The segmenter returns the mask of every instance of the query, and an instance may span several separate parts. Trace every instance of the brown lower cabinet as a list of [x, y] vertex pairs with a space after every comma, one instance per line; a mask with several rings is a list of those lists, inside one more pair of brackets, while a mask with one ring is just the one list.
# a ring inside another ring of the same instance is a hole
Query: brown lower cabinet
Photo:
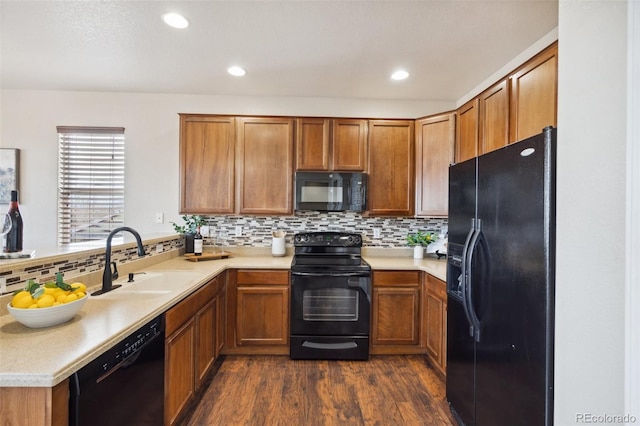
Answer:
[[226, 344], [224, 350], [224, 354], [289, 354], [289, 270], [231, 270], [228, 276], [227, 307], [227, 331]]
[[224, 315], [219, 309], [221, 297], [224, 301], [225, 283], [224, 274], [213, 279], [191, 295], [166, 312], [165, 365], [165, 424], [170, 425], [176, 424], [181, 415], [193, 400], [207, 376], [219, 352], [219, 344], [224, 338], [218, 335], [220, 330], [225, 331], [219, 324], [224, 322]]
[[446, 283], [430, 275], [426, 274], [426, 300], [425, 304], [426, 312], [426, 340], [425, 344], [428, 356], [433, 366], [443, 374], [446, 374], [446, 341], [447, 319], [447, 306]]
[[424, 353], [422, 331], [421, 275], [420, 271], [373, 271], [372, 279], [373, 283], [371, 341], [370, 354], [397, 354]]
[[31, 425], [54, 426], [68, 426], [69, 422], [69, 380], [66, 379], [54, 387], [0, 387], [0, 417], [2, 425]]
[[446, 283], [427, 273], [416, 271], [373, 271], [373, 293], [371, 339], [371, 354], [408, 354], [425, 353], [433, 366], [444, 376], [446, 368], [446, 322], [447, 310]]

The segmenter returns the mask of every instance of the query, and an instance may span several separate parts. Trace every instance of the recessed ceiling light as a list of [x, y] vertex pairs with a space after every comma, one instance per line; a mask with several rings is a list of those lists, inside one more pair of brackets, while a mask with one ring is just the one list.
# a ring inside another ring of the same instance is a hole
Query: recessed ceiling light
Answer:
[[403, 70], [397, 70], [391, 75], [391, 79], [396, 80], [403, 80], [407, 78], [408, 78], [409, 74], [407, 71]]
[[182, 29], [189, 27], [189, 21], [183, 16], [177, 13], [169, 12], [171, 13], [166, 13], [162, 15], [162, 18], [166, 24], [170, 26], [175, 28]]
[[243, 76], [246, 74], [246, 70], [241, 67], [237, 66], [232, 66], [227, 69], [227, 71], [228, 73], [234, 76]]

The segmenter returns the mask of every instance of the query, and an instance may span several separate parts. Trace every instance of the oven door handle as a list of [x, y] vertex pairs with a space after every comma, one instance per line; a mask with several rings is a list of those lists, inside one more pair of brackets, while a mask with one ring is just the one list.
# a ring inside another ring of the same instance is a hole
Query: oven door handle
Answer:
[[291, 271], [292, 275], [300, 276], [321, 277], [364, 277], [368, 276], [368, 273], [358, 272], [346, 272], [342, 273], [332, 272], [303, 272]]

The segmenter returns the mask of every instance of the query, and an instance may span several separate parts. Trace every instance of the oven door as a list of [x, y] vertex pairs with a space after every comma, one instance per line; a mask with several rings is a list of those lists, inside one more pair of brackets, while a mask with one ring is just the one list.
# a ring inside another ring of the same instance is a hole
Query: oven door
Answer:
[[290, 358], [297, 359], [367, 360], [369, 355], [369, 340], [371, 297], [371, 281], [370, 272], [325, 272], [308, 272], [292, 271], [291, 288], [291, 317]]
[[300, 272], [292, 271], [291, 288], [291, 335], [320, 336], [368, 336], [370, 327], [371, 291], [371, 278], [369, 272]]

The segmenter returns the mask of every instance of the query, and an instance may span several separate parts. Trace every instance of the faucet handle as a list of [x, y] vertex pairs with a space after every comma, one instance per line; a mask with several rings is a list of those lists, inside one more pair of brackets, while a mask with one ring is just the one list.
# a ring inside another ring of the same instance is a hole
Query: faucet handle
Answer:
[[118, 279], [119, 275], [116, 264], [116, 262], [111, 262], [112, 267], [113, 265], [112, 277], [112, 281]]

